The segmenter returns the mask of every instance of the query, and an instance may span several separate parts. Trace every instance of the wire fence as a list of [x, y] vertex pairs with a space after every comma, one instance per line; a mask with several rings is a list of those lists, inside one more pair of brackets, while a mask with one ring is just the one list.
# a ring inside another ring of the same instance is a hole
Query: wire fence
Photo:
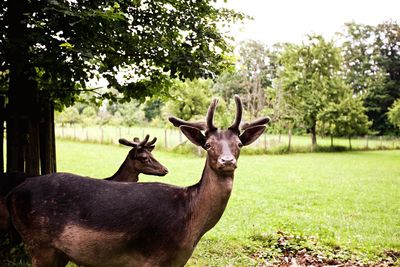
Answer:
[[[112, 144], [118, 144], [118, 139], [123, 138], [132, 140], [135, 137], [144, 138], [146, 134], [150, 134], [150, 138], [157, 137], [157, 141], [156, 145], [158, 148], [171, 149], [180, 145], [188, 143], [186, 137], [176, 128], [131, 127], [95, 126], [91, 127], [87, 127], [75, 125], [65, 127], [57, 126], [55, 130], [56, 138], [95, 143]], [[301, 152], [301, 150], [308, 150], [311, 146], [311, 140], [310, 136], [293, 136], [289, 139], [289, 135], [276, 135], [264, 133], [257, 141], [250, 145], [251, 148], [267, 152], [277, 150], [287, 150], [290, 142], [291, 150]], [[400, 149], [400, 138], [395, 136], [366, 136], [351, 137], [351, 147], [356, 150], [375, 149]], [[337, 148], [349, 149], [350, 145], [348, 138], [333, 138], [333, 146]], [[318, 136], [317, 141], [318, 147], [331, 147], [331, 138]]]

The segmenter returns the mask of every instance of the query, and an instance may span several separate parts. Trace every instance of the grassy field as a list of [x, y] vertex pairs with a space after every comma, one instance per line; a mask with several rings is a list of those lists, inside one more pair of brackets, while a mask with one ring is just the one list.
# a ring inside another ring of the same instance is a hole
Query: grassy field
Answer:
[[[384, 151], [299, 154], [241, 156], [236, 173], [233, 193], [223, 216], [219, 223], [202, 238], [188, 266], [262, 266], [274, 261], [274, 255], [284, 254], [287, 249], [300, 249], [305, 248], [318, 251], [327, 257], [333, 253], [342, 253], [338, 257], [351, 258], [372, 259], [389, 250], [400, 251], [400, 150]], [[57, 144], [58, 171], [65, 171], [95, 177], [104, 177], [112, 175], [123, 161], [128, 151], [126, 147], [110, 145], [89, 144], [59, 140]], [[160, 181], [184, 186], [195, 183], [200, 177], [205, 158], [161, 152], [156, 150], [155, 155], [170, 171], [166, 177], [141, 177], [141, 181]]]

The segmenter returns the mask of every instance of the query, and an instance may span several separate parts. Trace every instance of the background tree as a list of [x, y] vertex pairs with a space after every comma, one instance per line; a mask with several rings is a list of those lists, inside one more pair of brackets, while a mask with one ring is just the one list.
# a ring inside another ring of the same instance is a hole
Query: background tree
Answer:
[[235, 69], [231, 69], [228, 71], [226, 71], [219, 76], [217, 78], [212, 88], [214, 94], [216, 94], [220, 96], [226, 103], [230, 103], [231, 102], [235, 94], [243, 95], [245, 92], [245, 90], [242, 85], [242, 77], [240, 73]]
[[282, 85], [284, 100], [293, 110], [297, 119], [310, 133], [313, 147], [317, 144], [316, 131], [318, 114], [323, 111], [329, 101], [333, 101], [337, 96], [340, 89], [341, 79], [339, 75], [341, 66], [341, 60], [338, 48], [334, 46], [332, 41], [328, 42], [321, 36], [309, 36], [308, 40], [300, 45], [287, 45], [285, 48], [281, 58], [282, 68], [279, 74], [279, 78]]
[[350, 151], [352, 148], [351, 139], [354, 135], [358, 135], [367, 134], [369, 128], [371, 124], [368, 120], [368, 118], [365, 112], [365, 108], [362, 102], [359, 98], [354, 98], [350, 93], [338, 106], [340, 116], [336, 119], [335, 123], [336, 127], [336, 132], [340, 135], [348, 137]]
[[144, 111], [145, 119], [146, 117], [147, 121], [150, 121], [157, 117], [161, 115], [161, 111], [162, 107], [164, 104], [161, 99], [148, 99], [144, 104], [143, 111]]
[[212, 80], [199, 80], [187, 81], [188, 82], [175, 81], [174, 85], [171, 88], [171, 95], [174, 101], [169, 101], [166, 105], [167, 112], [185, 120], [198, 119], [205, 119], [202, 117], [206, 112], [209, 104], [209, 100], [211, 96], [211, 92]]
[[63, 112], [58, 114], [58, 116], [56, 116], [56, 122], [61, 124], [63, 126], [66, 124], [73, 125], [71, 124], [76, 124], [80, 122], [81, 122], [81, 120], [79, 112], [76, 108], [77, 107], [67, 107]]
[[389, 108], [389, 112], [387, 113], [389, 120], [392, 124], [398, 128], [400, 128], [400, 99], [397, 99], [393, 104], [391, 108]]
[[322, 131], [326, 131], [331, 137], [331, 146], [333, 146], [333, 136], [344, 136], [348, 138], [350, 150], [352, 148], [351, 143], [351, 138], [356, 135], [360, 135], [367, 134], [371, 125], [366, 114], [366, 109], [363, 105], [362, 98], [353, 95], [352, 89], [343, 83], [341, 93], [337, 98], [336, 101], [330, 101], [323, 111], [318, 115], [318, 119], [322, 125]]
[[170, 83], [170, 77], [188, 78], [205, 77], [213, 77], [231, 62], [226, 55], [230, 49], [217, 25], [221, 23], [241, 19], [243, 15], [221, 8], [216, 8], [211, 0], [203, 1], [187, 1], [181, 0], [167, 1], [101, 1], [53, 1], [0, 1], [0, 58], [1, 84], [6, 84], [8, 102], [7, 131], [7, 171], [25, 171], [31, 174], [39, 174], [39, 157], [46, 166], [42, 169], [42, 173], [54, 171], [53, 163], [55, 155], [48, 155], [54, 147], [53, 104], [59, 109], [72, 104], [80, 92], [94, 89], [87, 88], [87, 82], [91, 79], [104, 79], [115, 91], [103, 91], [98, 93], [99, 97], [113, 100], [133, 98], [143, 100], [147, 96], [157, 94], [165, 94]]
[[241, 86], [244, 92], [244, 97], [243, 101], [246, 108], [249, 111], [250, 119], [257, 117], [264, 108], [266, 103], [266, 97], [265, 92], [266, 88], [272, 85], [272, 81], [275, 77], [275, 69], [271, 58], [271, 53], [265, 44], [255, 41], [248, 41], [246, 42], [242, 42], [239, 50], [238, 67], [238, 72], [241, 77]]
[[376, 40], [374, 44], [374, 49], [379, 56], [377, 59], [378, 64], [385, 74], [386, 81], [382, 89], [381, 94], [386, 94], [386, 99], [382, 101], [379, 112], [373, 113], [368, 110], [367, 113], [369, 117], [376, 118], [377, 124], [381, 126], [375, 128], [382, 133], [394, 133], [394, 128], [388, 121], [387, 117], [385, 114], [396, 99], [400, 98], [400, 26], [398, 23], [389, 21], [384, 23], [378, 24], [375, 29]]
[[355, 93], [363, 96], [363, 101], [364, 105], [367, 109], [367, 114], [372, 123], [372, 129], [380, 134], [393, 132], [394, 128], [390, 124], [386, 115], [388, 109], [396, 99], [400, 97], [400, 63], [400, 25], [395, 22], [385, 22], [375, 26], [352, 23], [346, 24], [345, 32], [343, 34], [344, 40], [342, 48], [345, 62], [345, 66], [347, 81], [352, 87]]
[[118, 125], [122, 125], [126, 126], [131, 127], [135, 125], [142, 124], [145, 120], [145, 112], [141, 108], [140, 102], [136, 100], [132, 100], [128, 102], [118, 103], [109, 103], [104, 111], [110, 113], [111, 117], [111, 124]]

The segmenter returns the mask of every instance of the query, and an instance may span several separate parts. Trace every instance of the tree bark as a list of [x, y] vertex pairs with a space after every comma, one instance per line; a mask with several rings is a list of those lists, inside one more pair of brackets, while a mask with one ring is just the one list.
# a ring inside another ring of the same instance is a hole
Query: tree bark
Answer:
[[289, 127], [288, 132], [288, 150], [290, 153], [291, 147], [292, 132], [292, 127]]
[[317, 143], [316, 134], [316, 124], [314, 123], [312, 127], [311, 126], [310, 130], [312, 145], [312, 150], [316, 147]]
[[349, 141], [349, 149], [352, 150], [351, 137], [351, 136], [348, 137]]
[[28, 128], [27, 141], [25, 149], [26, 149], [25, 166], [25, 172], [30, 175], [40, 175], [40, 150], [39, 131], [39, 127], [38, 118], [35, 116], [28, 120]]
[[38, 93], [37, 84], [33, 77], [35, 77], [35, 70], [29, 61], [29, 38], [27, 38], [27, 19], [24, 14], [28, 12], [28, 0], [22, 0], [20, 1], [7, 1], [8, 12], [7, 21], [9, 26], [7, 34], [10, 45], [7, 52], [10, 68], [9, 89], [8, 94], [9, 102], [7, 108], [8, 117], [7, 122], [7, 171], [24, 171], [31, 175], [39, 175], [39, 143], [38, 120], [39, 116]]
[[54, 108], [53, 104], [48, 97], [41, 97], [41, 110], [40, 133], [40, 157], [41, 173], [42, 175], [56, 172], [56, 166], [55, 143], [54, 120]]
[[0, 172], [3, 173], [4, 173], [4, 144], [3, 146], [4, 140], [4, 130], [5, 112], [5, 98], [4, 96], [0, 96]]

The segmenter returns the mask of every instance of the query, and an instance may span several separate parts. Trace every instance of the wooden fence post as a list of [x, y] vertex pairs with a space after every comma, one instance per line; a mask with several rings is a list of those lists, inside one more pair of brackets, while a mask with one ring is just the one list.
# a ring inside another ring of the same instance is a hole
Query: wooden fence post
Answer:
[[264, 133], [264, 148], [265, 152], [267, 149], [267, 135], [268, 134]]
[[167, 129], [164, 129], [164, 145], [166, 149], [168, 148], [167, 139]]

